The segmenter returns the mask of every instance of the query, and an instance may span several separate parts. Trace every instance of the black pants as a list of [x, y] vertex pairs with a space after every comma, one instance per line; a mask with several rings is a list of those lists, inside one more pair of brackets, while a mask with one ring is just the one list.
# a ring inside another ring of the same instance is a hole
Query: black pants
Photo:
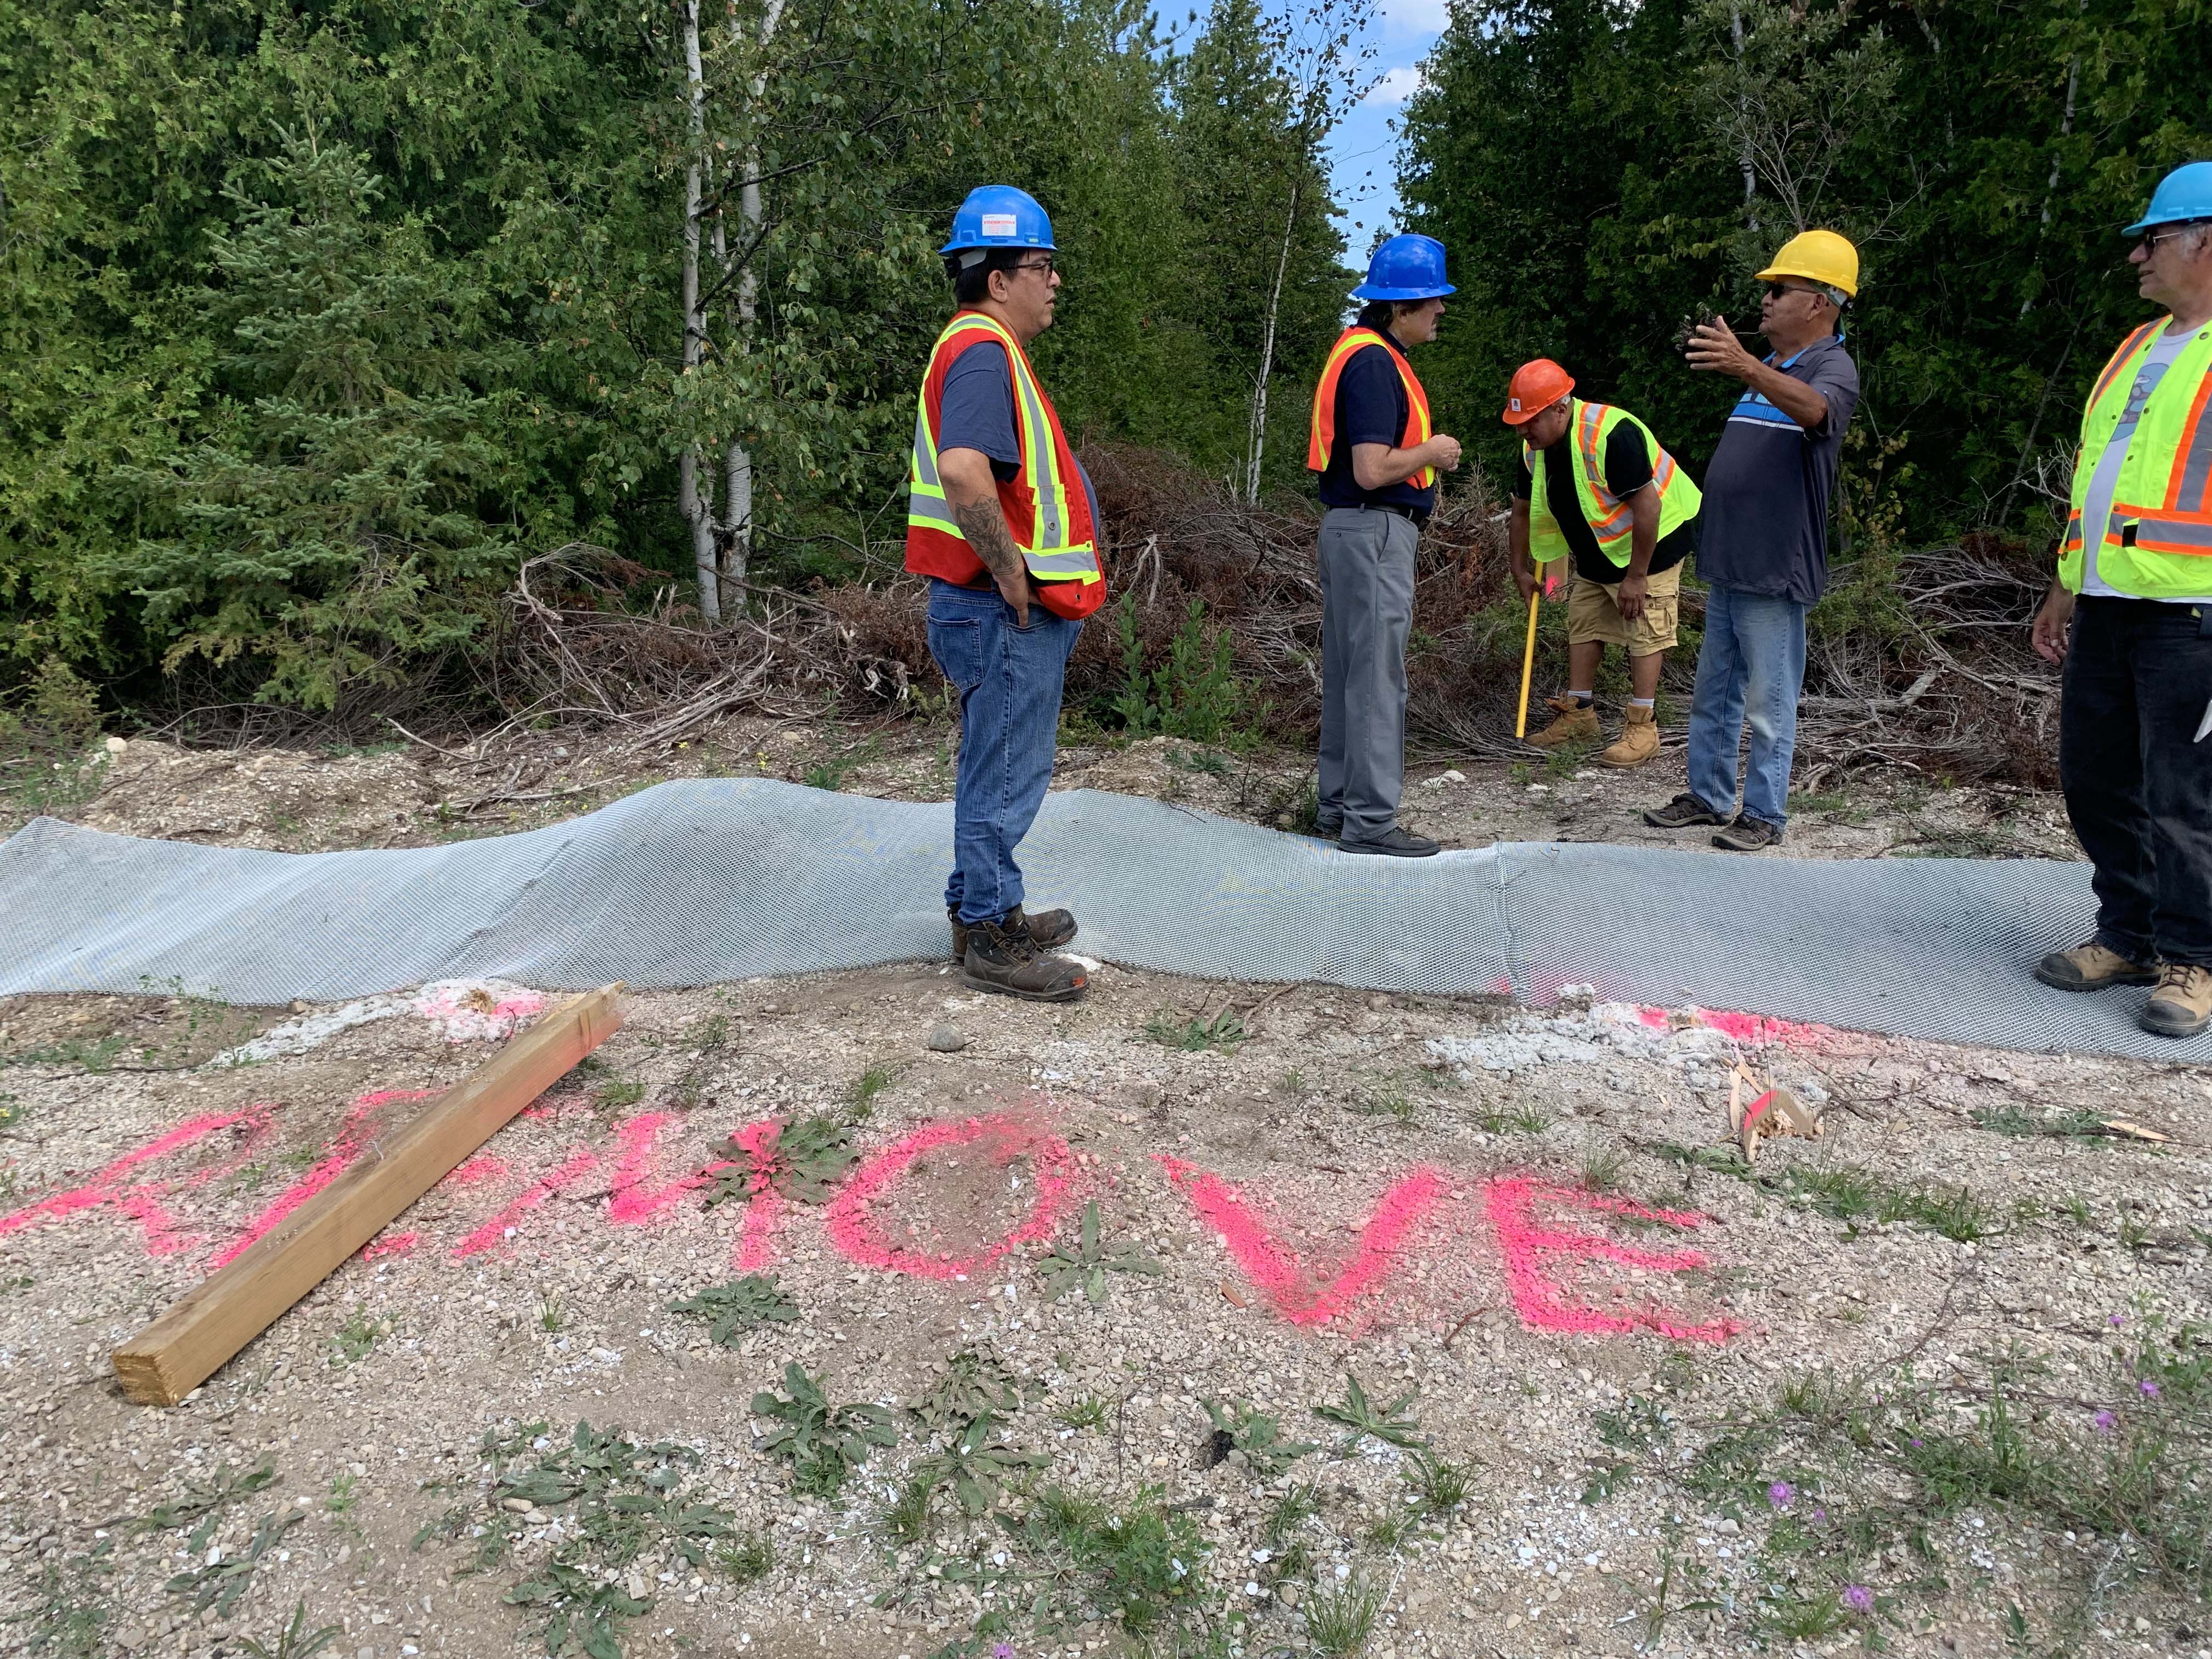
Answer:
[[2212, 608], [2125, 599], [2085, 596], [2078, 603], [2064, 667], [2060, 747], [2060, 778], [2072, 826], [2094, 866], [2100, 941], [2127, 956], [2212, 967], [2212, 736], [2195, 741], [2212, 699]]

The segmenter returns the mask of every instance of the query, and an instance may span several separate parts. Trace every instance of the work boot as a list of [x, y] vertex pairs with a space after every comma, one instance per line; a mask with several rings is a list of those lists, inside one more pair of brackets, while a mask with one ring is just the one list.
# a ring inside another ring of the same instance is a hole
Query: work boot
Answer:
[[2094, 991], [2112, 986], [2148, 984], [2158, 980], [2160, 965], [2155, 959], [2136, 960], [2112, 950], [2094, 938], [2075, 948], [2046, 954], [2034, 970], [2035, 977], [2046, 985], [2070, 992]]
[[1623, 730], [1620, 739], [1595, 757], [1600, 764], [1622, 769], [1640, 765], [1658, 753], [1660, 744], [1654, 709], [1632, 704], [1626, 709]]
[[2160, 967], [2158, 983], [2137, 1021], [2142, 1030], [2154, 1035], [2175, 1038], [2195, 1036], [2212, 1024], [2212, 967], [2167, 962]]
[[1058, 1001], [1080, 997], [1087, 987], [1087, 971], [1080, 962], [1045, 951], [1018, 922], [1017, 912], [1010, 911], [1006, 917], [969, 924], [963, 965], [963, 982], [977, 988], [996, 991], [1031, 1000]]
[[1780, 844], [1784, 838], [1784, 826], [1757, 819], [1746, 814], [1740, 814], [1734, 822], [1711, 838], [1713, 845], [1726, 850], [1753, 852]]
[[[1054, 950], [1070, 942], [1079, 932], [1077, 921], [1068, 910], [1056, 908], [1029, 916], [1018, 905], [1009, 913], [1012, 925], [1025, 929], [1031, 939], [1045, 950]], [[964, 962], [971, 927], [959, 920], [957, 907], [947, 906], [954, 961]]]
[[1686, 793], [1676, 795], [1668, 805], [1646, 810], [1643, 815], [1644, 822], [1650, 826], [1669, 830], [1698, 826], [1726, 826], [1730, 821], [1726, 812], [1711, 808], [1694, 794]]
[[1556, 712], [1556, 719], [1539, 731], [1529, 734], [1526, 741], [1539, 747], [1552, 748], [1571, 741], [1597, 738], [1602, 734], [1594, 705], [1570, 697], [1547, 698], [1547, 705]]
[[1421, 859], [1440, 852], [1440, 842], [1413, 834], [1401, 826], [1394, 825], [1376, 836], [1358, 840], [1340, 839], [1336, 845], [1346, 853]]

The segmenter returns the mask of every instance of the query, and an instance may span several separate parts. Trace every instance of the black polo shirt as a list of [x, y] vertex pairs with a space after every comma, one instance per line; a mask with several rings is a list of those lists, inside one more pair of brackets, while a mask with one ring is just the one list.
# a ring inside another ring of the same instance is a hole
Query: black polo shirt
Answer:
[[1425, 514], [1434, 509], [1437, 487], [1418, 488], [1410, 479], [1370, 492], [1358, 487], [1352, 468], [1353, 446], [1364, 443], [1398, 446], [1410, 418], [1410, 403], [1393, 356], [1403, 352], [1385, 331], [1390, 345], [1371, 344], [1355, 351], [1343, 366], [1337, 382], [1334, 440], [1328, 467], [1319, 475], [1318, 495], [1322, 504], [1328, 507], [1401, 507]]
[[[1620, 581], [1626, 572], [1606, 556], [1580, 509], [1575, 479], [1574, 434], [1571, 430], [1557, 443], [1536, 453], [1545, 464], [1547, 501], [1572, 554], [1576, 572], [1587, 580], [1608, 585]], [[1655, 464], [1643, 433], [1625, 419], [1607, 436], [1604, 464], [1607, 488], [1614, 495], [1624, 498], [1652, 481]], [[1693, 517], [1659, 539], [1647, 574], [1656, 574], [1680, 563], [1696, 547], [1697, 520]], [[1533, 476], [1525, 459], [1516, 471], [1514, 499], [1526, 502], [1533, 500]]]

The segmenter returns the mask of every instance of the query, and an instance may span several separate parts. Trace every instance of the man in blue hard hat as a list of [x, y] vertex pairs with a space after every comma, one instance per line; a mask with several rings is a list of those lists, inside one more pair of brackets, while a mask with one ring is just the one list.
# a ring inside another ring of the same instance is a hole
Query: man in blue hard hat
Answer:
[[2085, 410], [2057, 578], [2033, 626], [2033, 648], [2063, 669], [2059, 773], [2069, 817], [2094, 869], [2097, 930], [2082, 945], [2047, 954], [2034, 971], [2044, 982], [2070, 992], [2154, 983], [2137, 1024], [2165, 1037], [2194, 1037], [2212, 1024], [2212, 160], [2179, 167], [2160, 181], [2143, 216], [2126, 228], [2141, 296], [2165, 311], [2127, 336], [2093, 384]]
[[1060, 284], [1051, 224], [1041, 205], [1020, 189], [994, 185], [972, 191], [956, 214], [951, 238], [941, 251], [957, 307], [934, 345], [921, 389], [911, 464], [906, 569], [929, 577], [928, 636], [931, 652], [960, 702], [961, 732], [955, 794], [955, 865], [945, 893], [954, 951], [968, 984], [1030, 1000], [1059, 1001], [1083, 994], [1088, 977], [1081, 962], [1054, 952], [1077, 933], [1077, 921], [1064, 908], [1027, 913], [1022, 872], [1013, 855], [1040, 809], [1053, 773], [1066, 665], [1083, 623], [1104, 600], [1096, 495], [1026, 356], [1026, 346], [1051, 325]]
[[1317, 777], [1317, 829], [1346, 852], [1400, 857], [1433, 856], [1439, 843], [1409, 831], [1396, 821], [1401, 789], [1407, 685], [1406, 656], [1411, 626], [1419, 532], [1437, 503], [1437, 471], [1456, 469], [1462, 452], [1456, 438], [1433, 432], [1428, 400], [1405, 355], [1410, 347], [1433, 340], [1449, 293], [1443, 244], [1423, 234], [1400, 234], [1380, 245], [1354, 297], [1367, 303], [1330, 350], [1316, 391], [1307, 466], [1320, 475], [1319, 569], [1322, 594], [1322, 712]]

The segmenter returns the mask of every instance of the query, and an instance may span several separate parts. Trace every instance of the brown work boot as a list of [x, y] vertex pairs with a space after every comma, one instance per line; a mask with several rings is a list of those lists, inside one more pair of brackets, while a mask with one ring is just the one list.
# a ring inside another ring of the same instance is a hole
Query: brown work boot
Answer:
[[2094, 938], [2075, 948], [2046, 954], [2034, 969], [2035, 978], [2055, 988], [2076, 992], [2093, 991], [2118, 985], [2150, 984], [2158, 979], [2160, 964], [2154, 959], [2137, 961], [2112, 949]]
[[2212, 1024], [2212, 967], [2167, 962], [2160, 969], [2157, 985], [2138, 1019], [2139, 1027], [2150, 1034], [2175, 1038], [2195, 1036]]
[[[1070, 942], [1079, 930], [1076, 920], [1068, 910], [1055, 908], [1030, 916], [1018, 905], [1009, 913], [1012, 924], [1025, 929], [1032, 940], [1046, 950], [1054, 950]], [[957, 907], [947, 906], [954, 961], [964, 963], [970, 927], [959, 920]]]
[[1641, 765], [1659, 752], [1660, 743], [1654, 710], [1631, 703], [1625, 711], [1624, 726], [1619, 740], [1595, 757], [1599, 763], [1611, 768], [1626, 769]]
[[1087, 971], [1080, 962], [1045, 951], [1024, 929], [1014, 925], [1017, 913], [1010, 911], [1006, 917], [969, 924], [963, 967], [963, 981], [969, 986], [1040, 1001], [1060, 1001], [1081, 996], [1087, 987]]
[[1602, 734], [1593, 704], [1581, 703], [1571, 697], [1547, 698], [1548, 706], [1557, 712], [1555, 720], [1539, 731], [1529, 734], [1526, 741], [1540, 747], [1549, 748], [1576, 740], [1595, 739]]

